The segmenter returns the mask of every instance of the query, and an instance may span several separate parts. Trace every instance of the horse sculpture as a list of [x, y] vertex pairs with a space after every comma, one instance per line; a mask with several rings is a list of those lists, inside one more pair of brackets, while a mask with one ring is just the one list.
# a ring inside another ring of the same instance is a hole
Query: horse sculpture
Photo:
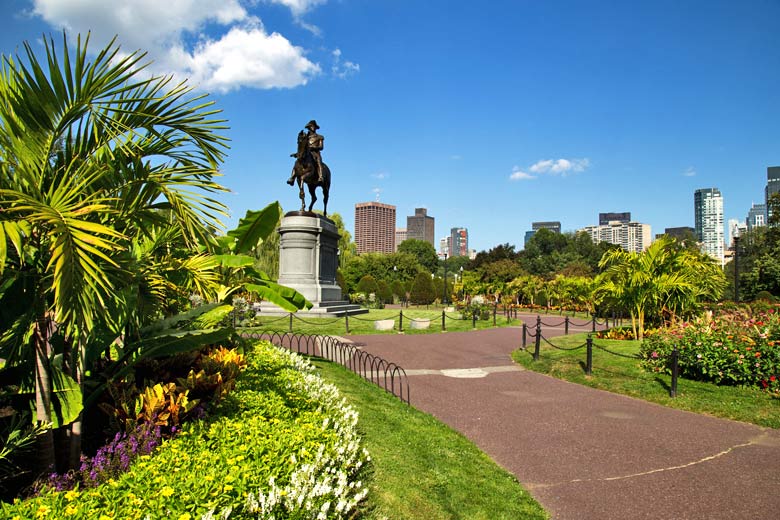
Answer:
[[307, 184], [310, 195], [310, 202], [308, 211], [311, 212], [314, 204], [317, 200], [316, 193], [316, 189], [318, 186], [322, 188], [324, 208], [323, 214], [327, 217], [327, 207], [331, 178], [331, 173], [324, 161], [322, 164], [322, 181], [318, 183], [316, 168], [316, 164], [310, 153], [307, 135], [302, 131], [298, 133], [297, 144], [296, 161], [293, 167], [291, 176], [288, 182], [292, 186], [296, 180], [300, 191], [301, 207], [301, 211], [305, 211], [305, 199], [304, 184]]

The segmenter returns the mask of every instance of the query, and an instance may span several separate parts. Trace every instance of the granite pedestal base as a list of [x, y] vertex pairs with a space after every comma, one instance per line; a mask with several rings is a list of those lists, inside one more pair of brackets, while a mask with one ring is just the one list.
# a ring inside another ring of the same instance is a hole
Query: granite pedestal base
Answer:
[[[310, 309], [297, 311], [297, 315], [339, 316], [365, 313], [367, 310], [342, 299], [341, 289], [336, 282], [336, 270], [338, 266], [338, 246], [339, 234], [333, 221], [321, 215], [309, 212], [289, 212], [283, 217], [278, 231], [280, 235], [279, 284], [295, 289], [315, 305]], [[262, 315], [281, 315], [289, 313], [270, 302], [263, 302], [254, 308]]]

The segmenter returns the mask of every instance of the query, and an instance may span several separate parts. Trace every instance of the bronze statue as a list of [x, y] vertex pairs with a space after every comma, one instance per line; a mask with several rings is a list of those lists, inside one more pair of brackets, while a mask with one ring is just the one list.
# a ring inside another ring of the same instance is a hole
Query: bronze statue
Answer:
[[290, 156], [297, 158], [287, 183], [292, 186], [297, 178], [302, 206], [301, 211], [305, 211], [305, 196], [303, 187], [304, 183], [308, 186], [311, 199], [308, 211], [310, 212], [317, 198], [315, 193], [317, 185], [322, 188], [324, 203], [324, 216], [327, 216], [327, 204], [329, 196], [330, 180], [330, 170], [322, 161], [320, 152], [324, 147], [324, 137], [316, 132], [320, 128], [315, 120], [311, 120], [305, 127], [309, 132], [300, 131], [297, 138], [298, 146], [297, 151]]

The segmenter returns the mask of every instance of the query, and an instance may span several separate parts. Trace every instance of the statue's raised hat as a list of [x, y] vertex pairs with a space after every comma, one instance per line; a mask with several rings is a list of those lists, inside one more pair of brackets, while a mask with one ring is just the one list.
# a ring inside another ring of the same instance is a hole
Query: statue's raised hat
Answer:
[[315, 120], [311, 120], [305, 127], [305, 128], [314, 130], [318, 130], [320, 128]]

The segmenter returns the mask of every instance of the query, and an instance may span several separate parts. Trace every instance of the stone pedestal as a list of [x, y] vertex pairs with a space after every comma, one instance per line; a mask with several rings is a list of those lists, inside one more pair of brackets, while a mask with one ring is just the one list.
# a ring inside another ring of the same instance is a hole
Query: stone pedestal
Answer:
[[[289, 212], [283, 218], [278, 231], [280, 235], [280, 263], [278, 283], [296, 290], [302, 294], [314, 305], [312, 309], [298, 313], [340, 316], [346, 313], [352, 314], [367, 312], [357, 305], [353, 305], [342, 299], [341, 289], [336, 281], [336, 272], [338, 265], [338, 245], [339, 235], [334, 222], [324, 216], [309, 212]], [[267, 302], [262, 302], [258, 309], [261, 314], [287, 314], [284, 310]]]

